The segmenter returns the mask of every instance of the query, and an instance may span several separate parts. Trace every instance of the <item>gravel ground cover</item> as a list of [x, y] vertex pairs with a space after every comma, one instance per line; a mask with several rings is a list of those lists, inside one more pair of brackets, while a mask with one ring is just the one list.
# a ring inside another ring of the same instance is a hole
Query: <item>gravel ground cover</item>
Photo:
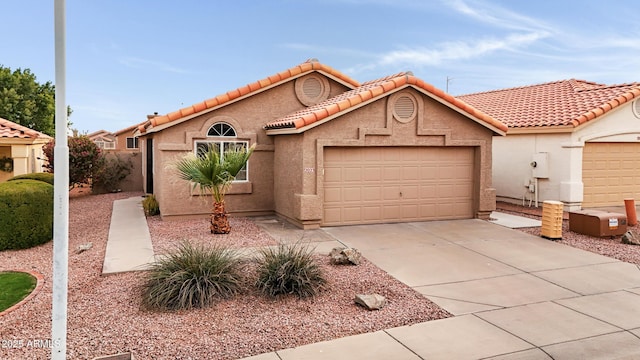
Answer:
[[[135, 192], [85, 196], [86, 192], [70, 198], [68, 314], [68, 359], [86, 359], [123, 352], [131, 352], [139, 359], [234, 359], [315, 342], [442, 318], [450, 316], [447, 312], [367, 261], [358, 266], [331, 266], [325, 256], [317, 257], [329, 280], [329, 289], [314, 299], [300, 300], [293, 298], [274, 300], [264, 297], [250, 287], [240, 296], [219, 302], [212, 308], [161, 313], [140, 310], [139, 288], [145, 275], [141, 272], [101, 276], [113, 200], [142, 195]], [[27, 269], [43, 274], [45, 282], [40, 292], [17, 310], [0, 316], [0, 359], [47, 359], [50, 353], [52, 284], [52, 242], [31, 249], [0, 252], [0, 270]], [[196, 220], [163, 222], [154, 217], [149, 222], [154, 248], [160, 253], [168, 251], [179, 241], [186, 240], [205, 243], [211, 240], [206, 220]], [[216, 241], [242, 247], [270, 245], [276, 242], [248, 219], [231, 218], [232, 234], [215, 237]], [[387, 297], [390, 305], [379, 311], [369, 312], [353, 304], [355, 293], [378, 293]], [[88, 252], [76, 253], [77, 247], [90, 242], [94, 245]]]
[[[617, 259], [623, 261], [635, 264], [640, 265], [640, 246], [630, 245], [621, 243], [621, 236], [600, 238], [576, 233], [569, 230], [569, 226], [568, 213], [565, 212], [563, 219], [563, 228], [562, 239], [557, 241], [560, 243]], [[500, 202], [496, 205], [499, 211], [537, 219], [541, 219], [542, 205], [538, 208], [527, 207]], [[534, 235], [540, 236], [540, 227], [534, 227], [530, 228], [522, 228], [518, 230]], [[640, 233], [640, 225], [628, 226], [628, 229], [636, 233]]]

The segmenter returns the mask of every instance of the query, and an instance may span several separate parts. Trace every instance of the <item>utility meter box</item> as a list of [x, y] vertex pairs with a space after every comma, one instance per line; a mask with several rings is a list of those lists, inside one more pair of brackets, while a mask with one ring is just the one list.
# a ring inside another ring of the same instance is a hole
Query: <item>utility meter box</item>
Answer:
[[530, 164], [532, 168], [532, 177], [537, 178], [549, 178], [549, 156], [547, 152], [537, 153], [533, 154], [532, 158], [532, 162]]
[[606, 237], [622, 235], [627, 231], [627, 220], [626, 215], [622, 214], [597, 210], [584, 210], [584, 209], [569, 213], [569, 230], [577, 233], [599, 237]]

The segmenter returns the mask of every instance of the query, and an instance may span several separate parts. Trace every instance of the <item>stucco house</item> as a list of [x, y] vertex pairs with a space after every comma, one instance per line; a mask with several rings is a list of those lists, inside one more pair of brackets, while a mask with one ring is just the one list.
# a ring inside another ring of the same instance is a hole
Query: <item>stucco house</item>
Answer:
[[640, 83], [607, 85], [573, 79], [459, 96], [464, 101], [509, 126], [508, 135], [493, 141], [493, 181], [498, 200], [519, 202], [523, 199], [556, 200], [564, 202], [567, 210], [584, 208], [623, 205], [625, 198], [640, 199], [640, 98]]
[[143, 159], [145, 192], [156, 194], [163, 218], [202, 216], [210, 212], [211, 200], [201, 196], [177, 176], [171, 165], [186, 153], [213, 146], [219, 148], [257, 146], [246, 168], [237, 178], [226, 197], [227, 209], [231, 214], [254, 215], [274, 213], [303, 228], [335, 225], [487, 217], [495, 207], [495, 193], [491, 180], [492, 142], [494, 135], [504, 135], [508, 127], [498, 121], [406, 72], [367, 82], [361, 83], [330, 67], [312, 59], [299, 65], [229, 92], [168, 114], [153, 117], [137, 128]]
[[[95, 142], [98, 147], [107, 151], [122, 151], [137, 152], [139, 151], [138, 138], [134, 136], [134, 131], [143, 123], [139, 123], [119, 130], [115, 132], [110, 132], [106, 130], [100, 130], [87, 134], [90, 139]], [[152, 115], [147, 117], [150, 118], [154, 116]]]
[[102, 129], [88, 134], [87, 135], [100, 149], [107, 150], [116, 150], [116, 139], [115, 134], [108, 131]]
[[0, 118], [0, 182], [6, 181], [14, 176], [44, 171], [43, 167], [45, 159], [42, 149], [44, 145], [54, 139], [47, 135], [15, 123], [5, 119]]

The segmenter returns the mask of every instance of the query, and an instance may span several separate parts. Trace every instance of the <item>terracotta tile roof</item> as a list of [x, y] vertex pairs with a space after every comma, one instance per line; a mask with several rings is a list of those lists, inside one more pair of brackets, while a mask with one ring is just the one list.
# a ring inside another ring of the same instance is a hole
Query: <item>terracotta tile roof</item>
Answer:
[[264, 130], [289, 129], [300, 129], [329, 118], [340, 112], [347, 111], [361, 103], [383, 96], [388, 93], [401, 88], [412, 86], [428, 93], [439, 100], [463, 112], [473, 116], [485, 124], [506, 132], [508, 127], [498, 121], [475, 108], [414, 76], [409, 71], [374, 80], [365, 82], [360, 86], [352, 90], [336, 96], [318, 104], [270, 122], [264, 126]]
[[571, 79], [541, 84], [463, 95], [459, 98], [506, 124], [510, 128], [527, 128], [536, 129], [554, 127], [575, 127], [594, 119], [631, 100], [640, 97], [640, 83], [612, 85], [599, 84], [582, 80]]
[[51, 139], [50, 136], [32, 129], [23, 126], [2, 118], [0, 118], [0, 138], [32, 139], [42, 138], [47, 139]]
[[149, 120], [138, 126], [138, 130], [142, 133], [145, 133], [149, 127], [155, 127], [167, 123], [219, 106], [229, 103], [240, 98], [246, 97], [270, 87], [299, 76], [315, 71], [323, 72], [332, 77], [352, 87], [356, 87], [360, 85], [357, 81], [338, 71], [328, 66], [321, 63], [316, 59], [309, 59], [301, 64], [258, 81], [248, 84], [244, 86], [182, 109], [163, 115], [151, 117]]

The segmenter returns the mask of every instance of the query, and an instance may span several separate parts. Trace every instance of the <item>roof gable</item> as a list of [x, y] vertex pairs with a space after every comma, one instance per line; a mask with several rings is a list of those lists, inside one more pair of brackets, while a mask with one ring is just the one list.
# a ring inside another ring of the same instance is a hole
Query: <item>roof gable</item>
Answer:
[[411, 72], [404, 72], [367, 82], [354, 89], [329, 99], [316, 105], [270, 122], [263, 127], [272, 133], [276, 130], [284, 130], [277, 133], [298, 133], [321, 124], [343, 114], [366, 104], [410, 86], [433, 98], [443, 104], [467, 116], [497, 133], [503, 134], [508, 130], [505, 125], [473, 107], [414, 76]]
[[321, 63], [316, 59], [309, 59], [301, 64], [263, 79], [198, 103], [164, 115], [155, 116], [138, 126], [138, 132], [145, 133], [148, 129], [171, 123], [178, 123], [197, 115], [251, 96], [283, 83], [297, 78], [312, 72], [319, 72], [341, 83], [350, 88], [354, 88], [360, 86], [359, 82], [336, 70], [328, 66]]
[[30, 139], [33, 140], [40, 138], [43, 139], [51, 139], [50, 136], [32, 129], [26, 127], [2, 118], [0, 118], [0, 138]]
[[570, 79], [540, 84], [478, 93], [459, 96], [459, 98], [506, 124], [510, 128], [517, 128], [535, 130], [558, 128], [567, 128], [571, 129], [597, 118], [631, 100], [640, 97], [640, 83], [636, 83], [613, 85], [606, 85], [582, 80]]

